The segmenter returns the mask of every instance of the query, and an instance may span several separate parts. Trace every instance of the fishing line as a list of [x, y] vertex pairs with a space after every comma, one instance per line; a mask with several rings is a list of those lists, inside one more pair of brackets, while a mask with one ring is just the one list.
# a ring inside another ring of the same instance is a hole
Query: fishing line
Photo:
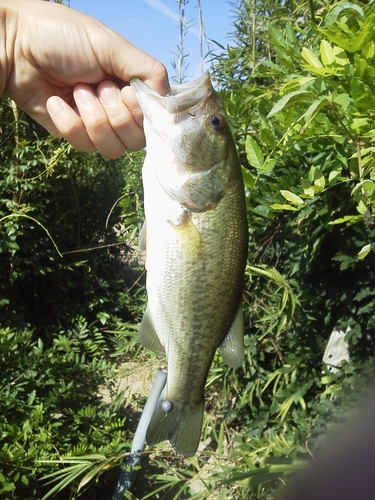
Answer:
[[203, 45], [203, 36], [205, 36], [205, 32], [204, 28], [201, 4], [200, 0], [197, 0], [198, 13], [199, 17], [199, 37], [200, 57], [200, 68], [201, 76], [203, 75], [204, 69]]
[[[199, 23], [199, 38], [200, 60], [200, 72], [202, 76], [204, 72], [204, 60], [205, 58], [203, 54], [203, 45], [205, 41], [207, 48], [207, 55], [211, 55], [212, 51], [209, 40], [206, 33], [203, 20], [203, 14], [201, 2], [200, 0], [197, 0], [198, 15]], [[214, 77], [216, 86], [219, 85], [215, 76], [215, 71], [212, 58], [210, 56], [209, 61], [210, 71]]]

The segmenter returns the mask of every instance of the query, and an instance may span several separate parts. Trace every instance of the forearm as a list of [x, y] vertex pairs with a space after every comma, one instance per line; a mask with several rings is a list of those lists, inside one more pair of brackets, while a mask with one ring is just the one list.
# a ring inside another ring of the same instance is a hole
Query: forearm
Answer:
[[14, 65], [14, 52], [17, 27], [18, 12], [19, 4], [18, 0], [0, 0], [0, 95], [4, 95], [8, 80]]

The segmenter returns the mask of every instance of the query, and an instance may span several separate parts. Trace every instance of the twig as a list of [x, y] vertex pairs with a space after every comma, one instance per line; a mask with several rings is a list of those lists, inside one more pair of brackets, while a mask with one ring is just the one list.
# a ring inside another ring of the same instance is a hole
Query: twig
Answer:
[[109, 213], [106, 219], [105, 227], [107, 230], [108, 226], [109, 219], [114, 209], [120, 200], [124, 198], [127, 195], [122, 195], [121, 197], [117, 199], [111, 208]]
[[64, 255], [82, 252], [87, 252], [100, 249], [111, 247], [119, 245], [123, 245], [123, 244], [127, 245], [129, 243], [127, 242], [118, 242], [116, 243], [109, 244], [93, 247], [92, 247], [85, 249], [78, 249], [71, 251], [66, 252], [62, 252], [61, 256], [62, 255]]

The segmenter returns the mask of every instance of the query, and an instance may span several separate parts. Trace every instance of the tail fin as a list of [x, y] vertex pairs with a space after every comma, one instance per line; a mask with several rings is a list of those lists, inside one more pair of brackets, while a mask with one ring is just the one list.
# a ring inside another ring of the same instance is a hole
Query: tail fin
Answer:
[[148, 445], [153, 445], [168, 439], [177, 452], [187, 457], [194, 456], [198, 448], [200, 440], [204, 409], [204, 400], [195, 411], [190, 410], [180, 411], [174, 408], [167, 414], [161, 407], [162, 400], [160, 400], [155, 410], [148, 429], [146, 438]]

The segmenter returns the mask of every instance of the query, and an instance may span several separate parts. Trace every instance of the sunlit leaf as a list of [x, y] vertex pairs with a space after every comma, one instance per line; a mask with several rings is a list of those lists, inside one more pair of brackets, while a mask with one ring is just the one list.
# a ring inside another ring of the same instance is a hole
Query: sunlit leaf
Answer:
[[292, 105], [294, 103], [311, 99], [315, 96], [312, 93], [304, 90], [298, 90], [289, 93], [281, 98], [273, 107], [269, 113], [267, 117], [271, 117], [281, 111], [288, 106]]
[[303, 47], [302, 51], [302, 55], [306, 62], [311, 66], [318, 69], [323, 68], [323, 66], [321, 62], [317, 56], [309, 49], [305, 47]]
[[294, 211], [298, 210], [297, 208], [291, 205], [285, 204], [273, 203], [275, 204], [271, 204], [271, 208], [274, 210], [285, 210]]
[[285, 199], [291, 203], [298, 206], [302, 206], [305, 204], [303, 200], [299, 196], [295, 194], [290, 191], [286, 190], [280, 190], [280, 192]]
[[357, 256], [359, 260], [361, 260], [365, 258], [371, 251], [375, 251], [375, 243], [365, 245], [358, 253]]
[[325, 66], [331, 66], [335, 61], [335, 55], [331, 45], [326, 40], [322, 40], [322, 41], [320, 45], [320, 50], [322, 61]]
[[351, 97], [346, 93], [340, 93], [332, 98], [333, 102], [337, 104], [343, 108], [344, 110], [347, 109], [347, 108], [351, 101]]
[[256, 142], [252, 137], [248, 136], [246, 138], [246, 152], [248, 160], [251, 165], [257, 169], [261, 169], [263, 165], [264, 161], [263, 155], [260, 148]]

